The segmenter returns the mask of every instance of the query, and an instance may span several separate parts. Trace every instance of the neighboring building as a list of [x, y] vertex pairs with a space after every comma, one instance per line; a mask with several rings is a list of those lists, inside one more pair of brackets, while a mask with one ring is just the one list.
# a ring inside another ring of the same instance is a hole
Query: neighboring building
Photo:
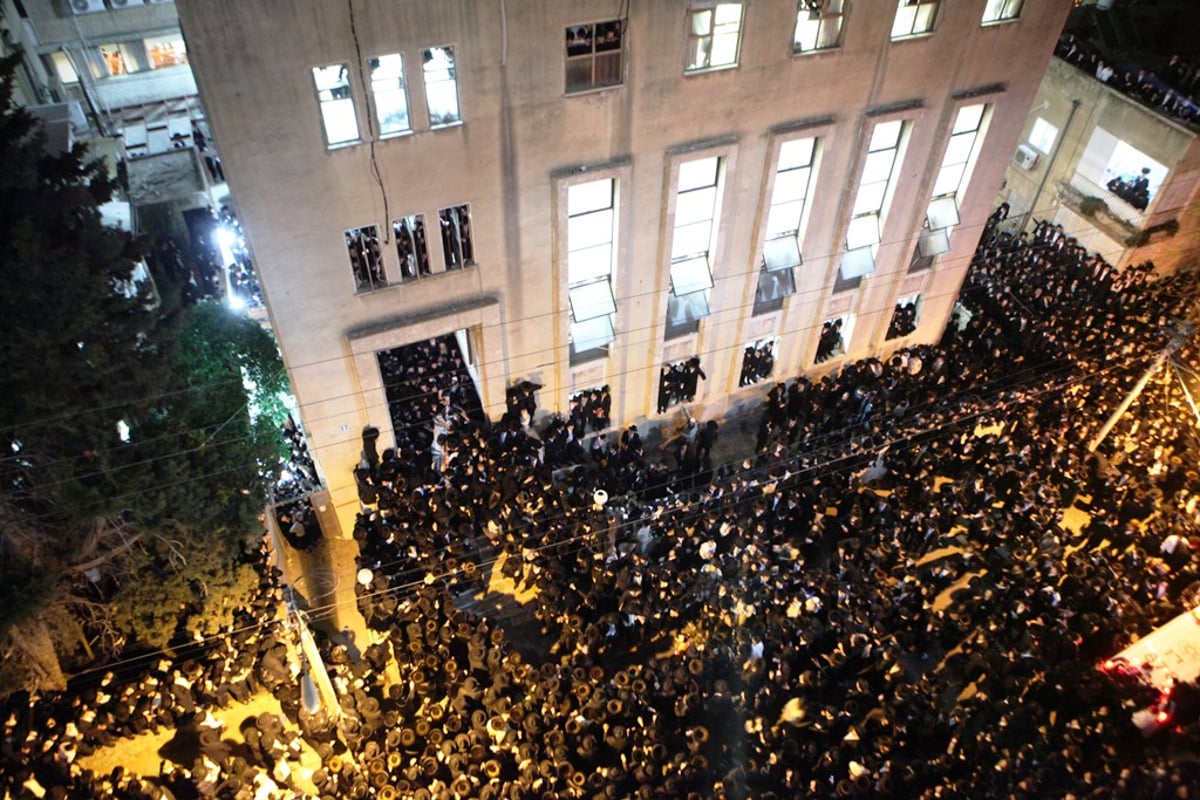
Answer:
[[[1200, 177], [1200, 148], [1195, 127], [1098, 79], [1096, 74], [1056, 57], [1049, 65], [1024, 128], [1016, 156], [1008, 171], [1000, 199], [1008, 202], [1014, 230], [1030, 218], [1047, 219], [1062, 224], [1064, 231], [1116, 266], [1153, 261], [1162, 274], [1193, 263], [1200, 240], [1200, 201], [1196, 192]], [[1172, 89], [1154, 78], [1163, 97]]]
[[[762, 390], [739, 388], [743, 354], [749, 345], [771, 346], [777, 379], [940, 337], [1070, 4], [1067, 0], [755, 0], [751, 2], [462, 1], [178, 0], [188, 54], [224, 160], [312, 447], [347, 530], [358, 508], [351, 468], [359, 460], [361, 428], [371, 422], [391, 441], [391, 421], [376, 352], [456, 332], [488, 412], [501, 414], [507, 388], [524, 379], [541, 385], [541, 407], [564, 411], [573, 392], [609, 385], [616, 425], [655, 417], [660, 367], [698, 356], [707, 375], [696, 399], [710, 417]], [[346, 243], [378, 243], [381, 262], [353, 264]], [[916, 317], [895, 338], [894, 309], [911, 302]], [[822, 346], [822, 330], [839, 321], [841, 345]]]

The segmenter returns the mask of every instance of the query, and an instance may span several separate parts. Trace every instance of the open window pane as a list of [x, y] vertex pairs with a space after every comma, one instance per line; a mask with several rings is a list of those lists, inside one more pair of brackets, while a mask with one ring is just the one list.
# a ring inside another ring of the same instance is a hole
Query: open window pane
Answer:
[[921, 232], [918, 242], [918, 249], [921, 257], [931, 257], [946, 252], [950, 249], [949, 234], [948, 229], [936, 229]]
[[693, 324], [711, 314], [706, 291], [698, 291], [681, 296], [673, 294], [668, 297], [668, 326], [677, 327]]
[[677, 191], [681, 193], [707, 186], [715, 186], [717, 182], [718, 166], [719, 158], [715, 156], [681, 163], [679, 169]]
[[672, 290], [675, 295], [683, 295], [707, 289], [714, 285], [707, 258], [699, 257], [672, 263], [670, 269]]
[[773, 271], [793, 268], [801, 264], [801, 255], [798, 242], [795, 236], [785, 236], [765, 241], [764, 250], [763, 256], [767, 271]]
[[616, 309], [615, 303], [609, 279], [605, 278], [592, 283], [570, 288], [569, 293], [572, 317], [577, 322], [583, 322], [602, 315], [606, 316], [615, 313]]
[[854, 249], [848, 250], [843, 257], [840, 270], [844, 279], [851, 279], [861, 277], [871, 274], [875, 267], [873, 247], [861, 247]]
[[795, 294], [794, 272], [790, 269], [776, 271], [765, 271], [760, 273], [756, 295], [756, 303], [774, 303], [787, 296]]
[[455, 55], [452, 47], [435, 47], [422, 51], [423, 72], [430, 123], [432, 127], [437, 127], [454, 124], [461, 121], [456, 75]]
[[570, 329], [571, 333], [571, 343], [575, 353], [607, 346], [615, 340], [615, 333], [610, 316], [601, 316], [581, 322], [573, 322]]
[[881, 240], [881, 236], [878, 216], [874, 214], [869, 214], [864, 216], [853, 218], [849, 224], [846, 237], [848, 248], [853, 249], [868, 247], [878, 244]]
[[959, 224], [960, 220], [956, 200], [954, 196], [936, 198], [930, 204], [927, 215], [930, 229], [940, 229], [949, 228]]
[[396, 244], [401, 281], [431, 274], [431, 270], [425, 234], [423, 215], [415, 214], [393, 221], [393, 233]]
[[713, 25], [712, 18], [714, 12], [710, 9], [691, 11], [691, 34], [698, 36], [704, 36], [709, 35], [712, 31]]
[[609, 276], [612, 270], [612, 244], [606, 243], [592, 247], [578, 250], [573, 250], [568, 253], [568, 284], [574, 284]]

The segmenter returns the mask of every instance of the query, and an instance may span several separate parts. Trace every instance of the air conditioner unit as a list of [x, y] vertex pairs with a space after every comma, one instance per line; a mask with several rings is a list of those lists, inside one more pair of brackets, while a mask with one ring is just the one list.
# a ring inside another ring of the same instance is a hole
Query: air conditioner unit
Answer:
[[100, 12], [106, 10], [103, 0], [69, 0], [69, 5], [72, 11], [75, 15], [79, 15]]
[[1023, 144], [1018, 146], [1014, 158], [1015, 164], [1022, 169], [1027, 170], [1032, 170], [1038, 163], [1038, 152], [1028, 145]]

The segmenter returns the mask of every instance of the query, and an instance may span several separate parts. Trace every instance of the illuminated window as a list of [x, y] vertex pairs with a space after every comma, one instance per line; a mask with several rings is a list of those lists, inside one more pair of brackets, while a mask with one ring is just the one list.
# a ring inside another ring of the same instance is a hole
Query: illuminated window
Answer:
[[807, 202], [813, 178], [817, 140], [809, 137], [782, 142], [780, 149], [766, 222], [761, 269], [756, 296], [754, 314], [761, 314], [781, 308], [785, 297], [795, 293], [794, 268], [802, 264], [801, 239], [807, 216]]
[[431, 127], [436, 128], [457, 124], [461, 122], [454, 48], [446, 46], [427, 49], [422, 51], [422, 67], [427, 106]]
[[151, 68], [155, 69], [187, 64], [188, 60], [185, 42], [180, 34], [164, 36], [146, 39], [144, 44]]
[[100, 78], [123, 75], [138, 72], [143, 68], [135, 50], [137, 44], [114, 43], [97, 46], [98, 65], [93, 65], [93, 73], [95, 77]]
[[51, 60], [60, 81], [64, 84], [73, 84], [79, 82], [79, 77], [69, 56], [64, 51], [56, 51], [51, 54]]
[[688, 12], [689, 33], [687, 71], [699, 71], [732, 66], [736, 66], [738, 59], [740, 31], [743, 10], [742, 3], [713, 3], [704, 5], [694, 4]]
[[898, 6], [891, 34], [891, 39], [899, 39], [926, 34], [933, 31], [938, 4], [938, 0], [899, 0]]
[[312, 68], [313, 79], [317, 92], [324, 132], [327, 146], [333, 147], [359, 141], [359, 128], [350, 88], [348, 66], [344, 63]]
[[1023, 4], [1023, 0], [988, 0], [982, 19], [983, 24], [1012, 20], [1019, 17]]
[[567, 278], [570, 313], [571, 358], [573, 363], [607, 355], [609, 346], [615, 339], [613, 319], [616, 309], [612, 280], [616, 223], [615, 195], [616, 181], [610, 178], [570, 185], [567, 189]]
[[623, 26], [620, 20], [599, 23], [576, 25], [566, 28], [565, 39], [565, 61], [566, 65], [565, 90], [568, 94], [617, 85], [622, 82], [622, 50]]
[[867, 155], [860, 179], [846, 236], [847, 251], [843, 256], [839, 272], [841, 283], [836, 289], [854, 288], [861, 277], [873, 272], [876, 254], [881, 238], [885, 217], [893, 192], [893, 180], [901, 149], [908, 127], [908, 122], [896, 120], [876, 124], [872, 132]]
[[368, 61], [371, 90], [379, 126], [379, 134], [384, 137], [404, 133], [411, 130], [402, 55], [395, 53], [372, 58]]
[[720, 207], [720, 192], [723, 169], [723, 158], [713, 156], [681, 163], [678, 172], [670, 268], [671, 291], [668, 300], [668, 315], [666, 333], [668, 339], [696, 332], [701, 319], [709, 315], [709, 291], [713, 286], [712, 257], [717, 241], [717, 219]]
[[806, 53], [839, 47], [844, 15], [845, 0], [800, 0], [794, 34], [794, 53]]

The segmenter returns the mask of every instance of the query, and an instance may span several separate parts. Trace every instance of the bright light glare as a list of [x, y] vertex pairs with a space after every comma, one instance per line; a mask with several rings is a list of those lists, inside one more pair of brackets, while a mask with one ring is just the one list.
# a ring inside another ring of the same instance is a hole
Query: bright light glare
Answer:
[[128, 443], [130, 440], [130, 427], [124, 420], [120, 420], [116, 425], [119, 437], [123, 443]]
[[245, 308], [246, 304], [243, 298], [236, 293], [232, 292], [227, 295], [227, 303], [231, 310], [239, 311]]

